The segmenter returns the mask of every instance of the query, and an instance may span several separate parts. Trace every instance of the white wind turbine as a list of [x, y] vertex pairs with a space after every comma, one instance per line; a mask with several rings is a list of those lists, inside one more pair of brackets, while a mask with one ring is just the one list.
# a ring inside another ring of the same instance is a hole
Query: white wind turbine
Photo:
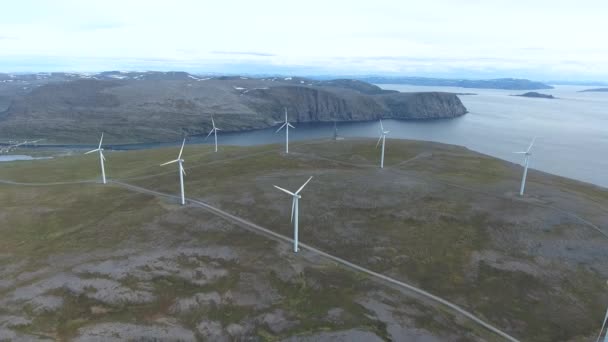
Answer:
[[212, 123], [213, 128], [211, 129], [209, 133], [205, 139], [207, 139], [212, 133], [214, 134], [215, 142], [215, 152], [219, 151], [218, 150], [217, 139], [217, 131], [218, 131], [222, 130], [216, 127], [214, 122], [213, 117], [211, 117]]
[[523, 154], [524, 156], [524, 171], [521, 183], [520, 192], [520, 196], [524, 195], [525, 184], [529, 165], [529, 161], [531, 154], [531, 149], [534, 143], [535, 143], [536, 137], [534, 137], [527, 150], [525, 151], [518, 152], [514, 152], [514, 153], [519, 154]]
[[381, 140], [382, 142], [381, 161], [380, 167], [383, 168], [384, 160], [385, 145], [385, 141], [386, 135], [391, 131], [385, 130], [384, 130], [381, 118], [379, 121], [380, 123], [380, 128], [381, 134], [377, 143], [376, 148], [377, 148], [380, 143]]
[[[603, 331], [604, 331], [604, 328], [608, 319], [608, 310], [607, 310], [602, 326], [597, 339], [596, 342], [599, 342]], [[608, 331], [604, 337], [604, 342], [608, 342]]]
[[292, 196], [292, 205], [291, 220], [294, 224], [294, 252], [298, 253], [298, 233], [299, 211], [299, 200], [301, 197], [299, 194], [302, 190], [310, 181], [313, 177], [312, 176], [294, 193], [287, 190], [274, 185], [274, 187]]
[[100, 162], [102, 177], [102, 184], [106, 184], [105, 168], [104, 164], [105, 158], [103, 154], [103, 150], [102, 146], [103, 136], [104, 134], [102, 133], [99, 144], [97, 149], [92, 150], [85, 153], [86, 154], [97, 152], [99, 153]]
[[278, 133], [284, 126], [286, 130], [286, 154], [290, 153], [289, 152], [289, 129], [290, 127], [295, 129], [295, 127], [291, 125], [288, 121], [287, 112], [287, 108], [285, 108], [285, 121], [283, 124], [275, 133]]
[[183, 176], [186, 175], [183, 165], [184, 160], [182, 159], [181, 158], [185, 142], [186, 139], [184, 138], [179, 154], [176, 160], [174, 160], [161, 164], [161, 166], [162, 166], [174, 163], [178, 163], [179, 167], [180, 188], [181, 192], [181, 204], [185, 206], [185, 200], [184, 187]]

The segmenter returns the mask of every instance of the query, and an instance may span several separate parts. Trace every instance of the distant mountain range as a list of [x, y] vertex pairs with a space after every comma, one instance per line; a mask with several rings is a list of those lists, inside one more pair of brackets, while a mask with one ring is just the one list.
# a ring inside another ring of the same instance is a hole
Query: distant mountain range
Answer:
[[596, 88], [592, 89], [588, 89], [580, 91], [578, 92], [608, 92], [608, 88]]
[[178, 140], [184, 134], [205, 134], [211, 126], [210, 116], [214, 115], [216, 124], [226, 131], [234, 131], [270, 127], [284, 119], [284, 108], [287, 108], [291, 120], [299, 122], [361, 121], [382, 118], [411, 119], [427, 119], [448, 118], [464, 115], [467, 111], [456, 94], [433, 92], [403, 93], [383, 89], [371, 84], [352, 79], [318, 80], [295, 77], [254, 78], [235, 76], [198, 76], [183, 72], [130, 72], [111, 71], [92, 74], [58, 73], [43, 73], [22, 75], [0, 74], [0, 136], [7, 138], [45, 138], [49, 142], [83, 143], [93, 141], [102, 130], [110, 142], [117, 143], [153, 142]]
[[540, 82], [532, 81], [525, 79], [519, 79], [507, 78], [483, 80], [453, 79], [432, 78], [418, 77], [365, 77], [356, 79], [375, 84], [402, 84], [422, 86], [432, 86], [455, 87], [468, 88], [491, 89], [524, 90], [553, 89], [552, 86]]

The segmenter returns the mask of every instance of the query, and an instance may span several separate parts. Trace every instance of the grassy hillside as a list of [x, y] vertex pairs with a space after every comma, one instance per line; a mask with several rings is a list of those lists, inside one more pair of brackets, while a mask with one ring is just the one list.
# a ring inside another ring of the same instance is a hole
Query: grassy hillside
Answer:
[[[281, 154], [282, 146], [224, 147], [214, 154], [207, 145], [185, 147], [186, 196], [199, 199], [279, 233], [291, 236], [289, 197], [273, 188], [272, 184], [295, 190], [312, 174], [313, 180], [302, 193], [300, 204], [301, 240], [345, 259], [415, 285], [454, 302], [523, 341], [585, 341], [598, 331], [605, 310], [608, 238], [598, 232], [608, 221], [608, 190], [534, 171], [530, 172], [526, 199], [516, 197], [521, 167], [456, 147], [432, 143], [388, 140], [385, 170], [378, 169], [378, 151], [373, 140], [347, 140], [338, 142], [316, 141], [293, 144], [290, 155]], [[100, 329], [108, 334], [118, 331], [124, 336], [142, 336], [142, 329], [183, 329], [172, 333], [208, 337], [257, 336], [266, 341], [296, 334], [318, 334], [339, 331], [361, 337], [367, 332], [381, 339], [408, 340], [419, 334], [433, 340], [496, 339], [461, 318], [456, 319], [443, 308], [334, 265], [305, 251], [293, 256], [288, 245], [244, 230], [197, 207], [180, 207], [170, 200], [132, 192], [116, 185], [70, 184], [42, 186], [1, 185], [0, 244], [0, 315], [21, 317], [21, 324], [0, 322], [0, 332], [66, 338], [96, 333]], [[178, 193], [177, 168], [158, 164], [176, 157], [176, 148], [106, 153], [108, 177], [166, 193]], [[92, 155], [0, 164], [0, 179], [21, 182], [58, 182], [98, 179], [98, 160]]]

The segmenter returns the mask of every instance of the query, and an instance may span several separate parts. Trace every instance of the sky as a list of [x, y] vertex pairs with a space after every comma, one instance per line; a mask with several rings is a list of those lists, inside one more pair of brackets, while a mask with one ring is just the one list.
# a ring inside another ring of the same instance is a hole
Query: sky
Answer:
[[108, 70], [182, 70], [192, 72], [259, 74], [268, 73], [303, 75], [315, 74], [416, 76], [465, 78], [518, 77], [545, 80], [585, 80], [608, 81], [608, 46], [605, 35], [608, 4], [606, 0], [553, 1], [537, 0], [399, 0], [350, 1], [336, 0], [257, 0], [253, 1], [219, 0], [173, 0], [167, 1], [111, 0], [20, 0], [3, 2], [0, 14], [0, 72], [74, 71], [89, 72]]

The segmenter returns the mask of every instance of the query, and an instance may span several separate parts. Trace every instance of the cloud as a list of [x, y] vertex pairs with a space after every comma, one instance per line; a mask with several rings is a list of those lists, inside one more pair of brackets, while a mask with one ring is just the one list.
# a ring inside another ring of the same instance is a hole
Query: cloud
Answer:
[[256, 57], [271, 57], [276, 56], [275, 54], [259, 52], [243, 51], [211, 51], [210, 53], [214, 54], [233, 55], [258, 56]]
[[6, 36], [0, 35], [0, 40], [15, 40], [18, 38], [11, 36]]

